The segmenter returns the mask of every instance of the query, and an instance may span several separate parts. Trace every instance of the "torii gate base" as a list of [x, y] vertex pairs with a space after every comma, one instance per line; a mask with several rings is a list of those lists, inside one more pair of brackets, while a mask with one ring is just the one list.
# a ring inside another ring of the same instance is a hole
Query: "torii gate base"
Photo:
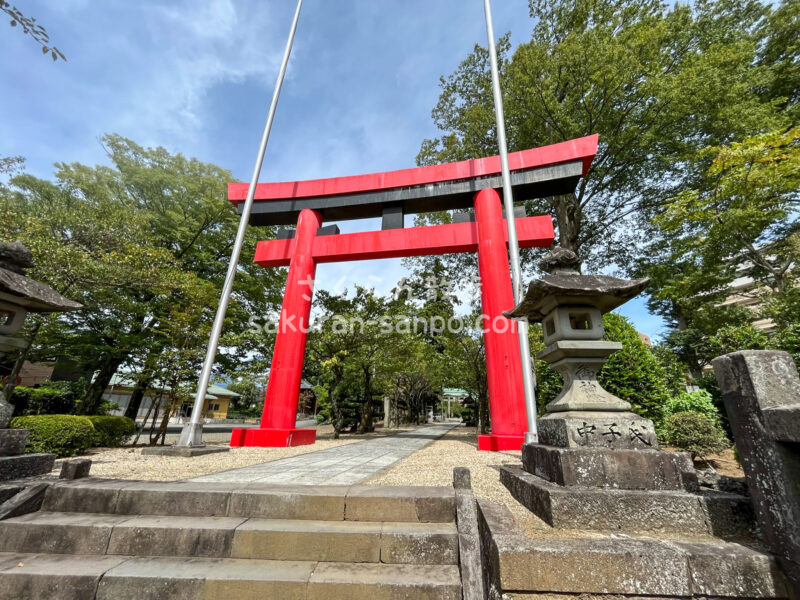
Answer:
[[[230, 446], [271, 446], [282, 447], [313, 444], [317, 430], [295, 428], [295, 424], [315, 272], [317, 263], [467, 252], [478, 252], [488, 386], [492, 434], [478, 436], [479, 450], [520, 450], [527, 427], [520, 355], [515, 323], [501, 314], [514, 306], [507, 250], [507, 232], [498, 192], [499, 157], [387, 173], [305, 182], [268, 184], [256, 192], [259, 201], [250, 223], [281, 224], [297, 214], [297, 228], [293, 238], [258, 242], [254, 262], [265, 267], [290, 265], [261, 421], [259, 429], [233, 429]], [[546, 147], [510, 154], [516, 184], [531, 195], [548, 196], [573, 190], [580, 176], [585, 174], [597, 149], [596, 135]], [[420, 212], [469, 207], [472, 203], [476, 221], [403, 229], [403, 212]], [[519, 247], [549, 246], [555, 237], [550, 216], [516, 218]], [[330, 220], [374, 216], [375, 210], [384, 217], [384, 230], [349, 234], [319, 235], [324, 216]], [[238, 201], [242, 190], [230, 183], [229, 197]]]

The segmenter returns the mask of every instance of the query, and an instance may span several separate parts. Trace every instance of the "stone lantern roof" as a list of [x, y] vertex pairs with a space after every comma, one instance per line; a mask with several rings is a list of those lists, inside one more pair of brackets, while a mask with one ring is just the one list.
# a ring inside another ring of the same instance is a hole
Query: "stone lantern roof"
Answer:
[[590, 306], [598, 309], [602, 313], [606, 313], [623, 304], [643, 291], [649, 283], [649, 278], [626, 280], [606, 275], [582, 275], [577, 270], [578, 259], [574, 252], [561, 248], [555, 248], [540, 263], [541, 268], [550, 273], [539, 279], [532, 281], [522, 302], [513, 309], [504, 313], [508, 318], [520, 318], [527, 317], [530, 322], [540, 321], [557, 306], [571, 305]]
[[12, 243], [0, 242], [0, 301], [6, 301], [23, 307], [30, 312], [55, 312], [72, 311], [81, 309], [82, 305], [66, 298], [50, 286], [33, 280], [24, 275], [26, 270], [33, 266], [32, 253], [21, 243], [17, 241]]

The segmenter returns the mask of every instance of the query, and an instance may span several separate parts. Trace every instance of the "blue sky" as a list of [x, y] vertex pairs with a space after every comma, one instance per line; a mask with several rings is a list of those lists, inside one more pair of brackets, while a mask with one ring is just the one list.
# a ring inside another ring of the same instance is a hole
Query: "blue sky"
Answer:
[[[226, 0], [162, 1], [16, 0], [17, 7], [43, 24], [68, 61], [52, 63], [29, 38], [0, 21], [0, 113], [0, 155], [24, 155], [29, 173], [50, 179], [56, 161], [102, 164], [106, 160], [98, 139], [105, 133], [118, 133], [150, 147], [157, 145], [230, 169], [241, 181], [249, 178], [296, 0]], [[487, 43], [481, 0], [406, 0], [399, 2], [368, 0], [305, 0], [294, 47], [261, 177], [261, 181], [298, 180], [412, 167], [422, 139], [438, 135], [429, 114], [439, 95], [438, 78], [453, 71], [476, 43]], [[400, 259], [319, 266], [317, 287], [330, 289], [362, 282], [386, 293], [405, 273]], [[514, 46], [528, 38], [531, 25], [526, 0], [493, 0], [495, 34], [511, 31]], [[649, 315], [640, 299], [621, 308], [641, 331], [655, 337], [663, 326], [660, 319]], [[379, 228], [374, 219], [340, 224], [344, 232]]]

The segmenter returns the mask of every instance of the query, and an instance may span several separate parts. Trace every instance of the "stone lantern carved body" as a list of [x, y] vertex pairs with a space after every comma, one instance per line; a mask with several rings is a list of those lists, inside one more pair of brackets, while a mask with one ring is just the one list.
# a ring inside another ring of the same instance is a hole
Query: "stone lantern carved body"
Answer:
[[622, 348], [620, 343], [603, 340], [604, 332], [602, 316], [640, 293], [649, 283], [648, 278], [630, 281], [602, 275], [582, 275], [576, 270], [577, 260], [574, 253], [556, 247], [541, 264], [549, 274], [531, 283], [523, 301], [506, 315], [512, 318], [526, 317], [531, 321], [542, 321], [545, 348], [536, 356], [551, 365], [563, 378], [564, 386], [558, 396], [546, 406], [547, 414], [539, 420], [539, 437], [542, 444], [559, 447], [596, 447], [618, 449], [658, 449], [652, 422], [631, 412], [631, 404], [605, 390], [596, 377], [610, 355]]

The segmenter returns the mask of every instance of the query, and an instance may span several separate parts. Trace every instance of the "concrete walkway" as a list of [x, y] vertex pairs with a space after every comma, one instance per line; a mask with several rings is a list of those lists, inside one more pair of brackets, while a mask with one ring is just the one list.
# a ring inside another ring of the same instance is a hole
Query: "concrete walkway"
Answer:
[[198, 477], [191, 480], [201, 482], [261, 482], [306, 485], [348, 485], [358, 483], [431, 443], [452, 429], [457, 424], [438, 424], [386, 437], [376, 438], [323, 450]]

